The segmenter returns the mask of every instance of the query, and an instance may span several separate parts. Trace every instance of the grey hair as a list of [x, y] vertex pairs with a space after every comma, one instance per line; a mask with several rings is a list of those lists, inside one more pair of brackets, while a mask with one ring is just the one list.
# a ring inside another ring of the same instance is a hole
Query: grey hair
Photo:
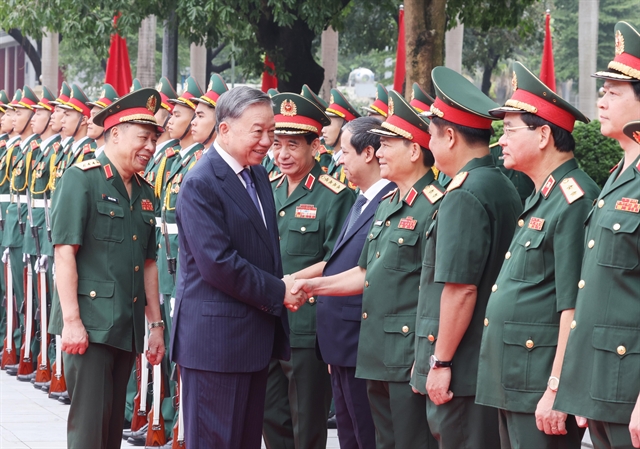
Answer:
[[244, 86], [239, 86], [228, 91], [222, 94], [218, 100], [215, 108], [216, 114], [216, 132], [219, 132], [219, 124], [226, 120], [239, 118], [249, 107], [258, 104], [268, 105], [269, 107], [273, 107], [273, 103], [269, 95], [257, 89]]

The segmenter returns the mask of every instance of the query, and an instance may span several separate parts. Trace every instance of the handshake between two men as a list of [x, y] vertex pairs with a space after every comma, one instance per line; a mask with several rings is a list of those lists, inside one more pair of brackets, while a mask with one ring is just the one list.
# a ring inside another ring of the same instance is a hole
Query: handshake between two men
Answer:
[[285, 275], [282, 280], [285, 284], [285, 294], [283, 303], [288, 310], [292, 312], [296, 312], [305, 302], [307, 302], [310, 296], [303, 290], [298, 288], [297, 287], [294, 294], [294, 289], [299, 283], [294, 276], [290, 275]]

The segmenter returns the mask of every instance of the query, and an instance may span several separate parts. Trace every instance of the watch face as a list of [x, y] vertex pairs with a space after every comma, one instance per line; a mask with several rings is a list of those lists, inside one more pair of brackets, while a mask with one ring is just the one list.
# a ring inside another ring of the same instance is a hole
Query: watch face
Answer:
[[429, 361], [430, 368], [433, 369], [435, 368], [435, 365], [437, 361], [437, 357], [436, 359], [435, 355], [431, 355]]
[[559, 379], [556, 377], [550, 377], [548, 383], [548, 387], [553, 391], [557, 391], [559, 384]]

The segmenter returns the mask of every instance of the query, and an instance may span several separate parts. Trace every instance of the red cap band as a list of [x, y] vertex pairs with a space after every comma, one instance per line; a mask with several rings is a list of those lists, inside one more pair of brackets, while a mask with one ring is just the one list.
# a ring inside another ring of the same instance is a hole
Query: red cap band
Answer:
[[[412, 138], [411, 139], [407, 139], [417, 143], [424, 148], [429, 149], [430, 138], [430, 134], [426, 131], [419, 128], [415, 126], [409, 122], [403, 119], [399, 116], [394, 114], [388, 117], [384, 123], [387, 124], [392, 125], [392, 127], [399, 128], [400, 130], [411, 134]], [[393, 132], [397, 132], [390, 128]], [[397, 134], [403, 135], [399, 133]]]
[[67, 103], [69, 100], [69, 96], [62, 94], [55, 100], [63, 103]]
[[71, 98], [65, 103], [70, 106], [75, 110], [79, 112], [80, 112], [87, 117], [90, 117], [90, 110], [88, 106], [84, 103], [80, 101], [75, 98]]
[[430, 107], [431, 106], [416, 99], [414, 99], [410, 101], [410, 106], [411, 106], [415, 109], [416, 109], [420, 112], [429, 111]]
[[[629, 53], [622, 53], [619, 55], [615, 56], [613, 62], [621, 64], [630, 68], [637, 71], [640, 71], [640, 58], [636, 57]], [[637, 78], [636, 75], [632, 77]], [[628, 73], [624, 73], [630, 76]]]
[[[155, 117], [147, 108], [143, 107], [138, 107], [136, 108], [131, 108], [123, 110], [106, 118], [103, 125], [105, 131], [121, 123], [126, 123], [133, 120], [147, 120], [154, 121], [148, 125], [159, 126], [155, 122]], [[127, 118], [128, 120], [121, 121], [122, 118]]]
[[341, 116], [343, 118], [348, 122], [354, 120], [356, 117], [350, 112], [346, 109], [339, 105], [335, 103], [331, 103], [327, 109], [328, 112], [333, 113], [339, 113], [335, 115], [337, 115]]
[[573, 131], [576, 119], [573, 114], [523, 89], [517, 89], [511, 98], [511, 100], [515, 100], [533, 106], [537, 109], [536, 115], [570, 132]]
[[201, 98], [206, 101], [212, 106], [215, 107], [220, 96], [216, 91], [210, 90], [205, 93]]
[[159, 92], [161, 99], [161, 106], [165, 109], [172, 113], [174, 108], [174, 105], [168, 101], [169, 97], [163, 93]]
[[300, 115], [292, 116], [286, 116], [279, 114], [275, 115], [276, 129], [281, 128], [287, 128], [306, 131], [320, 135], [323, 127], [321, 123], [308, 117]]
[[380, 99], [376, 99], [372, 105], [369, 107], [379, 112], [380, 112], [386, 117], [388, 114], [388, 105], [381, 100]]
[[436, 98], [432, 108], [439, 110], [442, 114], [442, 116], [438, 114], [433, 114], [439, 117], [450, 122], [463, 126], [479, 129], [490, 129], [493, 121], [492, 119], [485, 118], [470, 112], [464, 111], [450, 106], [445, 103], [439, 98]]

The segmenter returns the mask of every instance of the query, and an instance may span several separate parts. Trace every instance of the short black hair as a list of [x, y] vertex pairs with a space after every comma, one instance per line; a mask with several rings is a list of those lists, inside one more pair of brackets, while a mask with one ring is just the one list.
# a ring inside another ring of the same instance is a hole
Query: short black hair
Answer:
[[360, 117], [353, 120], [344, 125], [342, 131], [348, 130], [352, 133], [350, 143], [355, 149], [357, 154], [359, 155], [370, 145], [376, 152], [380, 146], [380, 135], [368, 132], [372, 129], [379, 128], [382, 122], [381, 120], [375, 117], [368, 116], [366, 117]]
[[294, 136], [296, 136], [294, 137], [300, 136], [304, 137], [305, 141], [309, 146], [315, 140], [320, 138], [317, 134], [310, 132], [307, 133], [301, 134], [275, 134], [275, 137], [282, 138]]
[[[434, 165], [435, 161], [435, 160], [432, 153], [430, 149], [420, 146], [423, 156], [423, 165], [428, 168], [432, 167]], [[408, 146], [414, 142], [407, 139], [403, 139], [405, 146]]]
[[640, 101], [640, 81], [633, 81], [635, 82], [631, 82], [635, 95], [637, 101]]
[[111, 135], [111, 131], [116, 127], [120, 127], [123, 131], [128, 128], [131, 124], [126, 122], [115, 125], [104, 132], [104, 136], [105, 142], [106, 142], [110, 141]]
[[438, 129], [439, 133], [444, 127], [449, 127], [453, 129], [462, 136], [466, 143], [473, 146], [478, 145], [484, 145], [488, 146], [492, 135], [492, 129], [481, 129], [469, 127], [453, 123], [449, 121], [436, 116], [435, 116], [430, 119]]
[[546, 125], [550, 127], [556, 149], [561, 152], [571, 152], [575, 150], [575, 140], [570, 132], [536, 115], [529, 113], [523, 113], [521, 116], [523, 122], [532, 129], [538, 128]]

